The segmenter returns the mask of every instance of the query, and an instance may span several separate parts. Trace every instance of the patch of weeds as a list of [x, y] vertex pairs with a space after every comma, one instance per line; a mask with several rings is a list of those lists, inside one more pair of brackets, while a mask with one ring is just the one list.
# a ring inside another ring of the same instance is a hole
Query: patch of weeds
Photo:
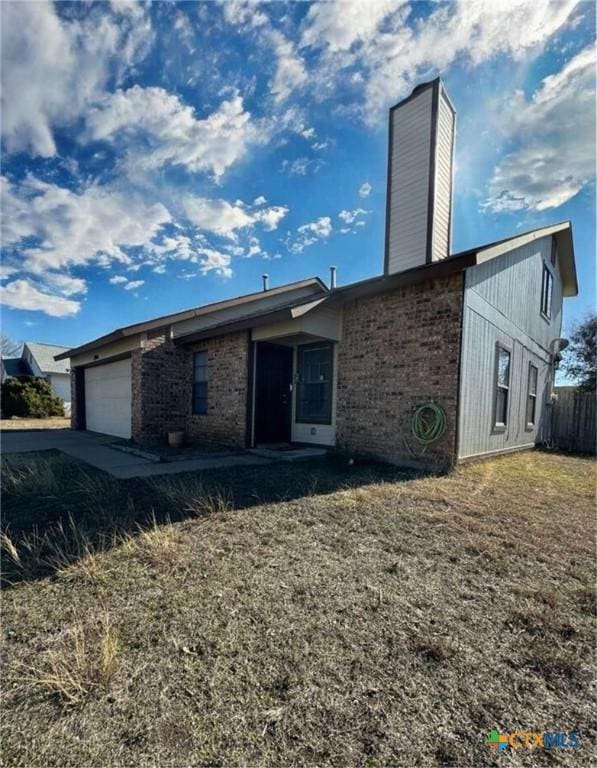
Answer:
[[75, 523], [73, 518], [70, 514], [66, 523], [61, 520], [42, 533], [36, 528], [13, 539], [7, 531], [0, 533], [0, 547], [9, 567], [5, 569], [3, 577], [8, 583], [19, 578], [33, 578], [53, 573], [63, 578], [70, 579], [81, 577], [89, 579], [100, 579], [104, 577], [97, 554], [105, 549], [113, 542], [112, 537], [107, 542], [103, 536], [93, 541], [87, 533]]
[[17, 668], [18, 675], [17, 682], [19, 686], [39, 688], [56, 696], [65, 704], [70, 706], [80, 704], [93, 693], [97, 691], [108, 692], [116, 670], [119, 650], [119, 641], [115, 630], [106, 614], [100, 621], [93, 623], [79, 622], [69, 629], [55, 642], [54, 646], [41, 654], [36, 662], [30, 665], [20, 664]]
[[234, 499], [232, 491], [228, 488], [206, 486], [201, 477], [184, 475], [171, 477], [151, 479], [148, 484], [154, 495], [156, 507], [170, 509], [172, 515], [177, 517], [198, 516], [221, 514], [231, 511], [234, 507]]
[[153, 516], [151, 524], [147, 529], [141, 527], [136, 535], [126, 536], [125, 546], [128, 550], [135, 553], [146, 563], [154, 567], [166, 570], [172, 570], [180, 564], [182, 557], [180, 535], [171, 523], [159, 524]]

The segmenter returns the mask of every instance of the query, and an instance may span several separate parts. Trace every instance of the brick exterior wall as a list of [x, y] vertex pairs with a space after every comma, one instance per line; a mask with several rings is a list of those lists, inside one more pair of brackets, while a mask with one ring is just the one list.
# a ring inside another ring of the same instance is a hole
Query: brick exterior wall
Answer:
[[[408, 445], [421, 463], [444, 468], [455, 464], [460, 343], [463, 294], [463, 273], [388, 292], [354, 300], [344, 306], [342, 339], [338, 346], [337, 443], [339, 448], [378, 456], [392, 461], [413, 460]], [[447, 413], [447, 428], [442, 438], [423, 453], [411, 434], [411, 419], [416, 406], [432, 400], [442, 406]]]
[[[145, 443], [166, 440], [168, 431], [183, 430], [191, 442], [244, 448], [245, 443], [249, 345], [247, 332], [236, 333], [183, 347], [176, 347], [163, 329], [148, 335], [140, 350], [135, 350], [132, 355], [132, 436], [135, 441]], [[208, 351], [208, 412], [204, 415], [193, 415], [192, 409], [193, 355], [194, 351]]]
[[[249, 352], [249, 331], [243, 331], [197, 343], [188, 348], [189, 359], [188, 372], [188, 415], [186, 421], [187, 436], [194, 442], [218, 444], [235, 447], [245, 447], [246, 439], [247, 399]], [[191, 413], [193, 361], [192, 354], [198, 351], [207, 351], [208, 369], [208, 406], [206, 415], [195, 415]]]
[[[439, 467], [452, 466], [456, 461], [456, 438], [459, 364], [463, 291], [463, 277], [463, 273], [351, 301], [343, 307], [343, 332], [337, 355], [336, 441], [339, 448], [358, 453], [367, 453], [392, 461], [416, 460]], [[173, 345], [165, 328], [148, 335], [141, 348], [132, 351], [132, 436], [135, 441], [145, 443], [165, 440], [169, 431], [183, 429], [190, 441], [200, 444], [242, 447], [246, 446], [247, 400], [250, 332], [243, 331], [181, 347]], [[411, 419], [416, 406], [432, 400], [442, 406], [447, 413], [447, 429], [442, 438], [423, 453], [411, 434]], [[208, 412], [204, 415], [192, 415], [193, 354], [197, 351], [208, 351]], [[72, 372], [72, 425], [77, 426], [77, 394]]]
[[166, 329], [160, 329], [149, 334], [140, 349], [134, 350], [132, 354], [132, 438], [140, 443], [157, 441], [165, 439], [169, 431], [185, 429], [187, 415], [190, 409], [189, 390], [189, 354], [184, 348], [174, 346]]
[[79, 423], [79, 411], [78, 409], [76, 377], [77, 376], [76, 369], [71, 369], [70, 376], [71, 402], [71, 410], [70, 419], [71, 429], [82, 429], [83, 425]]

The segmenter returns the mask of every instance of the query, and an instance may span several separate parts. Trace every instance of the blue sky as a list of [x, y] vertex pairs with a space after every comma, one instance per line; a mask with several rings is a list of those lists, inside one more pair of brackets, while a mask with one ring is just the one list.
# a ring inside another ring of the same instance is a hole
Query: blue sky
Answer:
[[549, 223], [572, 219], [581, 295], [566, 303], [565, 326], [595, 306], [595, 4], [573, 0], [495, 0], [431, 4], [381, 0], [357, 0], [339, 3], [139, 3], [131, 1], [107, 3], [2, 3], [2, 330], [14, 338], [72, 346], [131, 322], [259, 289], [263, 272], [269, 273], [271, 286], [317, 274], [327, 279], [329, 264], [337, 264], [339, 284], [378, 274], [382, 269], [386, 178], [387, 109], [421, 82], [441, 74], [458, 112], [454, 209], [453, 252]]

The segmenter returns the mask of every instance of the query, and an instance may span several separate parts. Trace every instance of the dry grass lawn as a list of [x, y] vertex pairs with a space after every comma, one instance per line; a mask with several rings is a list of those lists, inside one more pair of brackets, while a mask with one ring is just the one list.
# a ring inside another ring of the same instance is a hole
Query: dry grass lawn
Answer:
[[[11, 581], [3, 597], [3, 764], [26, 766], [303, 766], [588, 765], [595, 763], [595, 461], [532, 451], [470, 465], [445, 478], [402, 475], [383, 468], [303, 465], [245, 470], [234, 479], [221, 474], [213, 481], [193, 475], [121, 483], [52, 454], [7, 460], [4, 473], [5, 516], [9, 529], [4, 560]], [[497, 757], [483, 742], [491, 729], [580, 731], [581, 750], [518, 751]], [[94, 512], [94, 524], [86, 527], [84, 517]]]
[[41, 418], [28, 418], [15, 417], [8, 419], [0, 419], [0, 431], [7, 430], [34, 430], [57, 429], [65, 429], [70, 428], [70, 418], [57, 417]]

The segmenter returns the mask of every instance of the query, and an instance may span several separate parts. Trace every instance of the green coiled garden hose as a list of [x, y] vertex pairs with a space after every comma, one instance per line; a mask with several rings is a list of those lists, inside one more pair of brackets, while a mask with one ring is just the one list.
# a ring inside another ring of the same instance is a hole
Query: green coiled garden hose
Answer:
[[432, 401], [418, 407], [415, 411], [412, 421], [412, 432], [416, 440], [424, 446], [426, 446], [438, 440], [445, 433], [447, 418], [444, 409]]

